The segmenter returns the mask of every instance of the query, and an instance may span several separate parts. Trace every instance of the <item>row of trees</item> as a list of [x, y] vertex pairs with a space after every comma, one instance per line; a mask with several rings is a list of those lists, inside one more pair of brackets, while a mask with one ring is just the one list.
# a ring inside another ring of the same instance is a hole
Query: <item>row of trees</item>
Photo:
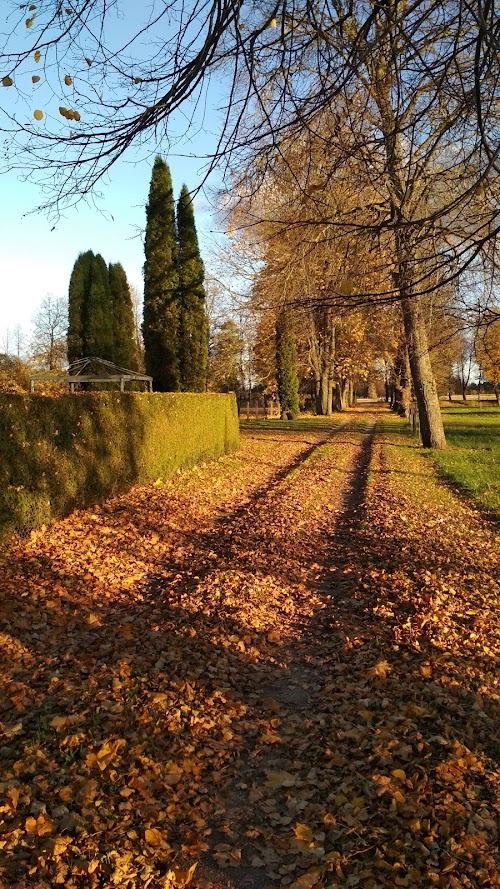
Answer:
[[131, 292], [124, 269], [120, 263], [107, 264], [101, 255], [89, 250], [79, 255], [74, 265], [69, 283], [68, 314], [67, 354], [69, 363], [85, 357], [103, 358], [121, 367], [133, 370], [139, 370], [139, 358], [137, 345]]
[[[207, 382], [208, 338], [208, 323], [205, 305], [204, 268], [200, 254], [192, 203], [187, 187], [183, 186], [176, 206], [174, 201], [171, 175], [167, 165], [161, 157], [157, 157], [153, 166], [148, 203], [146, 209], [143, 340], [145, 371], [153, 377], [155, 391], [205, 391]], [[69, 286], [67, 352], [69, 363], [84, 357], [99, 357], [131, 370], [139, 370], [139, 357], [131, 292], [124, 269], [120, 263], [107, 265], [101, 255], [88, 251], [79, 255], [74, 265]]]
[[207, 382], [208, 326], [204, 280], [204, 267], [200, 254], [192, 202], [187, 187], [183, 185], [176, 207], [170, 171], [164, 160], [158, 156], [154, 163], [146, 212], [144, 283], [144, 313], [143, 330], [146, 372], [152, 376], [155, 391], [205, 391]]
[[[144, 362], [156, 391], [204, 391], [207, 386], [208, 340], [208, 323], [204, 282], [204, 267], [200, 254], [192, 202], [187, 187], [183, 186], [176, 206], [174, 200], [170, 171], [163, 159], [157, 156], [154, 164], [146, 213], [143, 336]], [[107, 264], [101, 255], [89, 250], [79, 254], [74, 264], [69, 283], [68, 302], [47, 295], [34, 319], [33, 345], [35, 362], [51, 371], [59, 371], [67, 359], [69, 363], [88, 357], [105, 359], [121, 367], [136, 371], [140, 369], [141, 359], [132, 294], [123, 266], [119, 263]]]
[[[222, 161], [229, 168], [232, 193], [247, 179], [252, 196], [267, 190], [279, 162], [298, 170], [298, 181], [307, 206], [303, 218], [291, 224], [302, 231], [302, 243], [319, 255], [318, 226], [323, 225], [322, 243], [341, 257], [350, 237], [367, 252], [379, 250], [386, 264], [371, 282], [360, 272], [343, 287], [339, 262], [330, 264], [324, 288], [318, 271], [314, 293], [304, 287], [301, 299], [343, 318], [347, 295], [350, 309], [391, 301], [399, 305], [402, 330], [401, 359], [410, 369], [425, 446], [445, 446], [428, 336], [428, 296], [445, 285], [452, 289], [473, 270], [484, 280], [498, 278], [498, 153], [500, 88], [497, 9], [489, 0], [416, 0], [412, 3], [372, 0], [279, 0], [273, 6], [194, 0], [186, 17], [183, 0], [171, 0], [142, 22], [123, 50], [102, 41], [115, 39], [108, 20], [112, 8], [102, 0], [91, 0], [61, 19], [57, 0], [48, 0], [27, 33], [22, 9], [18, 18], [25, 41], [7, 40], [3, 54], [4, 85], [14, 88], [34, 59], [43, 58], [43, 75], [51, 82], [56, 103], [61, 90], [61, 60], [78, 80], [71, 130], [51, 129], [58, 115], [47, 115], [46, 126], [13, 123], [9, 148], [14, 166], [27, 157], [27, 166], [50, 171], [58, 200], [74, 200], [88, 191], [136, 137], [170, 135], [170, 126], [183, 102], [203, 106], [210, 73], [227, 75], [228, 109], [212, 162]], [[329, 180], [349, 182], [354, 176], [360, 186], [357, 201], [326, 203], [312, 200]], [[315, 359], [323, 405], [330, 398], [325, 364], [333, 361], [331, 322], [328, 334], [314, 337], [321, 348]], [[494, 303], [480, 303], [481, 324], [498, 316]], [[293, 145], [297, 141], [304, 157], [300, 169], [296, 168]], [[149, 59], [144, 54], [145, 34], [156, 48]], [[299, 274], [304, 249], [296, 258], [294, 272]], [[171, 385], [179, 385], [174, 360]], [[197, 125], [196, 116], [188, 112], [186, 119]], [[317, 163], [319, 144], [323, 161]]]

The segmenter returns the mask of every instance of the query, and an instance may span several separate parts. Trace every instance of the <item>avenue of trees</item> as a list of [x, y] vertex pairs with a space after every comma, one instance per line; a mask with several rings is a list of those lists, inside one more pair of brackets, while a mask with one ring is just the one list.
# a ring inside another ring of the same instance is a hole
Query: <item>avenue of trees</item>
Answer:
[[[86, 0], [63, 11], [55, 0], [34, 5], [29, 25], [23, 8], [1, 55], [3, 85], [33, 105], [30, 124], [10, 113], [6, 165], [25, 164], [53, 182], [55, 204], [75, 200], [88, 191], [135, 140], [153, 136], [156, 142], [176, 137], [169, 128], [178, 108], [197, 126], [194, 108], [208, 100], [210, 75], [227, 84], [227, 107], [211, 162], [226, 165], [232, 200], [231, 220], [258, 240], [262, 264], [252, 295], [261, 311], [283, 319], [291, 310], [299, 364], [306, 351], [314, 372], [316, 405], [324, 413], [346, 401], [353, 376], [366, 373], [371, 350], [380, 352], [377, 333], [388, 325], [394, 331], [396, 376], [404, 410], [410, 379], [418, 407], [423, 445], [438, 448], [445, 447], [433, 358], [469, 325], [484, 344], [484, 368], [489, 360], [488, 331], [497, 329], [499, 122], [499, 24], [495, 4], [488, 0], [417, 0], [409, 4], [400, 0], [279, 0], [266, 6], [228, 1], [156, 2], [137, 34], [128, 34], [122, 53], [113, 28], [114, 3]], [[183, 388], [181, 336], [180, 308], [169, 297], [178, 283], [165, 279], [155, 294], [149, 283], [158, 274], [153, 255], [146, 250], [145, 337], [147, 360], [161, 388]], [[23, 81], [40, 71], [60, 108], [37, 107]], [[158, 355], [168, 356], [168, 378], [161, 379]], [[164, 308], [171, 316], [168, 333], [157, 320]], [[149, 242], [154, 245], [156, 220], [148, 218]], [[144, 51], [145, 39], [156, 51], [149, 57]]]

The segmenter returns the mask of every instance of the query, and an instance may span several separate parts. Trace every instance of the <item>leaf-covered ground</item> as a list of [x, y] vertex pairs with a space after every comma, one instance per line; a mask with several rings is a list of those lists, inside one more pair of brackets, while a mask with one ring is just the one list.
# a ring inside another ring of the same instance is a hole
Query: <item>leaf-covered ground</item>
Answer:
[[499, 807], [499, 530], [444, 486], [398, 420], [381, 410], [367, 415], [358, 410], [334, 424], [303, 421], [299, 432], [258, 429], [246, 433], [240, 454], [177, 476], [173, 482], [138, 488], [95, 509], [78, 513], [8, 548], [1, 563], [0, 626], [4, 658], [1, 703], [0, 884], [9, 887], [181, 887], [190, 882], [192, 889], [215, 887], [318, 889], [330, 887], [499, 887], [498, 826]]

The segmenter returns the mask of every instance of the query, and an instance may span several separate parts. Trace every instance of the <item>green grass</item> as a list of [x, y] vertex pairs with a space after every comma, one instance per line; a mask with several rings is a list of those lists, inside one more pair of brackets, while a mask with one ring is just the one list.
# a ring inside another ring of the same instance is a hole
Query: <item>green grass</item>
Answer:
[[500, 519], [500, 408], [491, 402], [483, 406], [473, 405], [453, 405], [443, 408], [442, 412], [448, 446], [446, 451], [433, 451], [432, 455], [446, 480], [467, 496], [471, 496], [484, 511]]

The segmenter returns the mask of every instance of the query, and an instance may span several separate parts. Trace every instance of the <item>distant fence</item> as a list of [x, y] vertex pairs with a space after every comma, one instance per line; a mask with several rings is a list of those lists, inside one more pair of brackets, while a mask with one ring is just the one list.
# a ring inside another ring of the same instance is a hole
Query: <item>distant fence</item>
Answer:
[[280, 407], [279, 403], [276, 399], [272, 399], [262, 395], [252, 395], [250, 399], [246, 398], [239, 399], [238, 410], [240, 419], [271, 419], [280, 417]]

